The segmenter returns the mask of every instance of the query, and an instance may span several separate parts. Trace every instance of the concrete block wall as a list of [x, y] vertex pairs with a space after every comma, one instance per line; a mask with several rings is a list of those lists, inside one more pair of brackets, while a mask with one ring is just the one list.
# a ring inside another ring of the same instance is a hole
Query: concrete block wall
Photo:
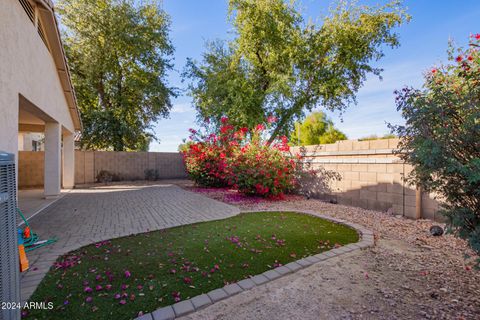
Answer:
[[[411, 218], [419, 218], [416, 213], [420, 213], [421, 218], [440, 220], [441, 216], [437, 213], [439, 206], [433, 195], [417, 192], [416, 187], [407, 184], [403, 179], [412, 169], [410, 165], [406, 164], [393, 153], [398, 144], [398, 139], [381, 139], [368, 141], [346, 140], [331, 144], [306, 147], [306, 160], [312, 163], [313, 168], [321, 168], [339, 173], [341, 180], [329, 181], [327, 190], [322, 183], [308, 185], [313, 186], [309, 191], [312, 196], [328, 200], [332, 200], [342, 204], [383, 211], [388, 211]], [[299, 148], [293, 148], [293, 153], [298, 152]], [[421, 197], [421, 201], [417, 202], [417, 197]], [[316, 189], [316, 185], [322, 186]], [[417, 204], [420, 204], [418, 212]]]
[[44, 152], [42, 151], [35, 152], [29, 151], [18, 151], [18, 186], [22, 188], [26, 188], [43, 187], [44, 183]]
[[[159, 174], [159, 179], [182, 178], [187, 178], [181, 153], [141, 152], [117, 152], [95, 151], [76, 151], [75, 152], [75, 185], [95, 183], [99, 171], [106, 170], [116, 175], [122, 180], [143, 180], [145, 177], [145, 170], [150, 169], [157, 170]], [[19, 188], [24, 188], [43, 187], [44, 181], [44, 152], [19, 151], [19, 173], [18, 182]]]
[[96, 182], [96, 177], [100, 171], [105, 170], [116, 175], [122, 180], [143, 180], [145, 177], [145, 170], [152, 169], [158, 171], [159, 179], [182, 178], [186, 178], [187, 176], [184, 166], [181, 153], [145, 152], [121, 152], [99, 151], [76, 151], [75, 158], [76, 163], [75, 180], [75, 184], [87, 184]]

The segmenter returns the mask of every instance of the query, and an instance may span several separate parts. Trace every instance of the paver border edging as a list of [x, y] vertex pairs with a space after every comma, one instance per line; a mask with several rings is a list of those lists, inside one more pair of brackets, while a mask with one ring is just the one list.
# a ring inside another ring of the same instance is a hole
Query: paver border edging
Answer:
[[267, 209], [265, 210], [245, 210], [240, 213], [268, 212], [292, 212], [305, 214], [314, 216], [340, 224], [347, 226], [357, 231], [359, 237], [359, 241], [334, 249], [300, 259], [287, 264], [267, 271], [263, 273], [211, 291], [177, 303], [156, 310], [136, 318], [136, 320], [170, 320], [193, 313], [206, 307], [212, 304], [251, 289], [256, 286], [262, 285], [286, 275], [320, 262], [346, 253], [355, 251], [374, 246], [374, 236], [372, 231], [360, 225], [347, 221], [308, 210], [285, 210]]

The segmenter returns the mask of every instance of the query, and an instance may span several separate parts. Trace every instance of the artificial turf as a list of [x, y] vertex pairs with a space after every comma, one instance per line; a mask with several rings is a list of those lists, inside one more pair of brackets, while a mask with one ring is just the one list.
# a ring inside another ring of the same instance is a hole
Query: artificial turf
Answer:
[[160, 307], [175, 303], [260, 273], [289, 262], [343, 245], [358, 241], [356, 230], [317, 217], [291, 212], [258, 212], [241, 214], [227, 219], [187, 225], [110, 240], [81, 248], [60, 258], [47, 274], [29, 301], [53, 302], [53, 310], [26, 310], [23, 315], [30, 319], [132, 319], [142, 313], [151, 312]]

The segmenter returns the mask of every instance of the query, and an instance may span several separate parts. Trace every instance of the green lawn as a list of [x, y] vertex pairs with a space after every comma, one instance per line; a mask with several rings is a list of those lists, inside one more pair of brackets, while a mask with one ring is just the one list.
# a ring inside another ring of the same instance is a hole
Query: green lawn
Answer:
[[[183, 300], [263, 272], [280, 265], [342, 245], [358, 241], [358, 235], [353, 229], [312, 216], [290, 212], [261, 212], [242, 214], [228, 219], [194, 224], [122, 238], [84, 247], [60, 258], [57, 263], [62, 263], [62, 268], [52, 267], [32, 297], [31, 301], [52, 301], [55, 309], [44, 311], [29, 311], [27, 318], [52, 319], [130, 319], [136, 317], [140, 311], [150, 312], [160, 307], [175, 303], [175, 298]], [[73, 266], [69, 266], [65, 261], [72, 261]]]

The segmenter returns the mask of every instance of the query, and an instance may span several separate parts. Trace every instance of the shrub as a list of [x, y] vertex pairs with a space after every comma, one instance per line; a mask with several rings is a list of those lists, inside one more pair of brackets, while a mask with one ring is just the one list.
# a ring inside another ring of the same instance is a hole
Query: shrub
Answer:
[[120, 181], [120, 177], [118, 175], [107, 170], [102, 170], [97, 174], [96, 178], [97, 182], [104, 183], [106, 183], [114, 181]]
[[235, 133], [233, 126], [228, 124], [228, 118], [222, 118], [223, 125], [218, 133], [202, 134], [190, 128], [191, 136], [191, 141], [186, 144], [183, 152], [186, 169], [191, 179], [201, 186], [224, 187], [230, 185], [230, 179], [227, 164], [227, 159], [232, 157], [234, 148], [239, 146], [245, 135], [245, 129]]
[[261, 136], [261, 132], [264, 126], [258, 126], [256, 131], [253, 133], [251, 141], [240, 148], [236, 149], [229, 163], [231, 181], [236, 188], [241, 192], [247, 194], [252, 194], [264, 196], [281, 196], [285, 193], [292, 191], [298, 183], [295, 175], [297, 163], [293, 158], [284, 153], [289, 150], [288, 141], [284, 136], [280, 142], [270, 145], [262, 141]]
[[159, 174], [158, 170], [154, 169], [146, 169], [144, 172], [145, 176], [145, 180], [150, 181], [155, 181], [159, 179]]
[[397, 94], [397, 106], [406, 120], [406, 125], [392, 127], [401, 139], [399, 147], [400, 156], [415, 168], [407, 179], [429, 191], [437, 192], [445, 201], [443, 212], [448, 219], [448, 230], [467, 241], [476, 252], [480, 254], [480, 82], [480, 55], [477, 48], [480, 44], [480, 33], [471, 38], [471, 42], [468, 48], [455, 50], [450, 44], [449, 57], [449, 64], [433, 69], [426, 74], [424, 88], [420, 90], [411, 88], [405, 88]]
[[287, 137], [283, 137], [278, 141], [271, 144], [262, 139], [266, 127], [262, 124], [258, 125], [252, 132], [245, 128], [236, 129], [228, 123], [228, 119], [223, 117], [220, 132], [207, 135], [201, 135], [193, 129], [191, 139], [196, 143], [188, 143], [188, 149], [183, 153], [187, 171], [192, 179], [198, 184], [205, 186], [223, 187], [227, 186], [237, 189], [242, 193], [270, 197], [281, 197], [284, 193], [291, 192], [298, 185], [297, 168], [304, 168], [300, 164], [300, 159], [294, 157], [288, 153], [289, 149]]

